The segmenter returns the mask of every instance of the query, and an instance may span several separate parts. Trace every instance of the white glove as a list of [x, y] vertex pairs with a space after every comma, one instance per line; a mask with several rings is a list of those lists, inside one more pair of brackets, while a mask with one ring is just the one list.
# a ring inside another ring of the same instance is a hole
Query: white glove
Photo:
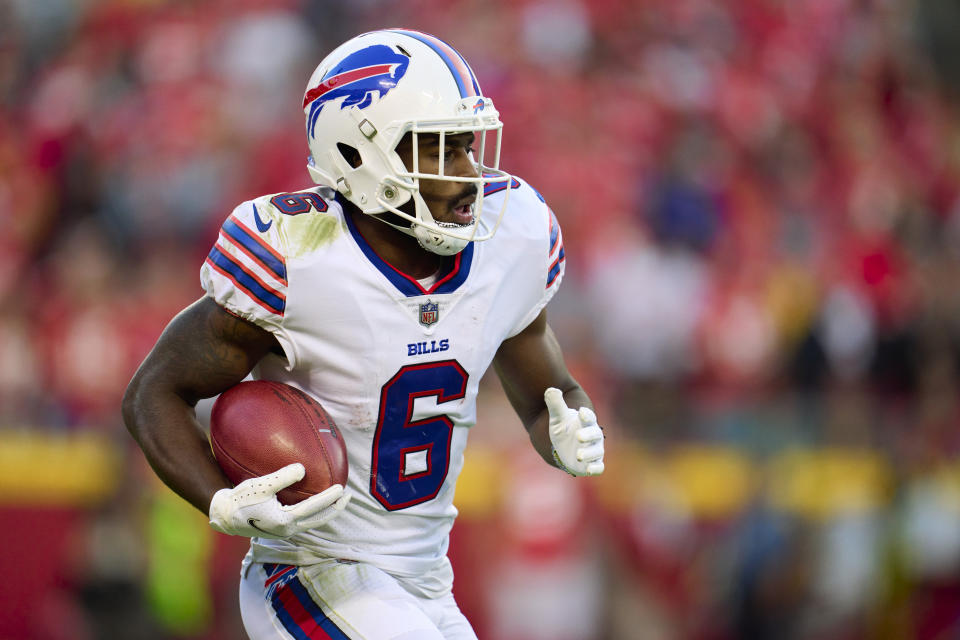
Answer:
[[586, 407], [581, 407], [579, 411], [569, 408], [566, 404], [562, 393], [559, 389], [551, 387], [544, 392], [544, 399], [549, 413], [549, 432], [554, 458], [560, 468], [573, 476], [592, 476], [601, 474], [604, 470], [604, 436], [593, 411]]
[[344, 486], [337, 484], [294, 505], [282, 505], [276, 497], [278, 492], [302, 479], [305, 474], [305, 467], [299, 463], [292, 463], [269, 475], [247, 479], [233, 488], [225, 488], [216, 492], [211, 501], [209, 512], [210, 526], [216, 531], [230, 535], [270, 538], [285, 538], [321, 525], [341, 512], [350, 501], [350, 494], [344, 493]]

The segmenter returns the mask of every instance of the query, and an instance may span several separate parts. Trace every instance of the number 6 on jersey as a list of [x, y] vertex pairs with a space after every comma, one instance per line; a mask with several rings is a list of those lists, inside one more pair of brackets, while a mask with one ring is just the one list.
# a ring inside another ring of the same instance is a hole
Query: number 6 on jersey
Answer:
[[439, 493], [448, 473], [453, 422], [448, 416], [443, 414], [412, 421], [415, 399], [434, 395], [438, 404], [460, 399], [465, 396], [468, 374], [456, 360], [445, 361], [404, 366], [382, 387], [378, 421], [372, 448], [371, 493], [386, 509], [393, 511], [407, 508], [431, 500]]

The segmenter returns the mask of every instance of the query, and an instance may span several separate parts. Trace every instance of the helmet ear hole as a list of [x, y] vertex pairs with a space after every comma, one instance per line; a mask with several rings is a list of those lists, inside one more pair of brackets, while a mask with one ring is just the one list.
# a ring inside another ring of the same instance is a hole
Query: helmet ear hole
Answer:
[[362, 163], [359, 151], [355, 148], [349, 145], [339, 142], [336, 145], [341, 155], [348, 164], [355, 169], [359, 167]]

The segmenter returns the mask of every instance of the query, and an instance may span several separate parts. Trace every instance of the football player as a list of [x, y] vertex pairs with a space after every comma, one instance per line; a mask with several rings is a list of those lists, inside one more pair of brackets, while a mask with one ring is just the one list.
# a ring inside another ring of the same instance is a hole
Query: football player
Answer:
[[[453, 600], [447, 538], [457, 512], [452, 502], [469, 430], [475, 423], [478, 383], [491, 363], [543, 460], [577, 477], [603, 472], [604, 438], [586, 393], [568, 371], [544, 309], [561, 282], [565, 268], [562, 232], [550, 208], [531, 186], [499, 169], [501, 120], [462, 55], [440, 39], [417, 31], [393, 29], [361, 34], [337, 48], [319, 64], [308, 83], [303, 102], [314, 187], [298, 192], [267, 195], [241, 204], [227, 217], [200, 273], [206, 295], [182, 311], [170, 323], [129, 384], [123, 406], [125, 422], [161, 480], [207, 515], [215, 531], [252, 538], [239, 587], [243, 620], [250, 638], [460, 639], [477, 637]], [[300, 463], [231, 487], [217, 465], [193, 410], [196, 403], [239, 382], [251, 375], [293, 385], [317, 397], [342, 430], [349, 456], [349, 480], [292, 506], [280, 505], [275, 493], [304, 477]]]

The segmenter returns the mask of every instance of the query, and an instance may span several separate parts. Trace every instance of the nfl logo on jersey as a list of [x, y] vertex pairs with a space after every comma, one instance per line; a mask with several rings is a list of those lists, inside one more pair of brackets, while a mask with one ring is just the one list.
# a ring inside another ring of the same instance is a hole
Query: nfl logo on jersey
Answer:
[[438, 305], [428, 300], [428, 301], [419, 305], [419, 323], [428, 327], [434, 324], [438, 321]]

